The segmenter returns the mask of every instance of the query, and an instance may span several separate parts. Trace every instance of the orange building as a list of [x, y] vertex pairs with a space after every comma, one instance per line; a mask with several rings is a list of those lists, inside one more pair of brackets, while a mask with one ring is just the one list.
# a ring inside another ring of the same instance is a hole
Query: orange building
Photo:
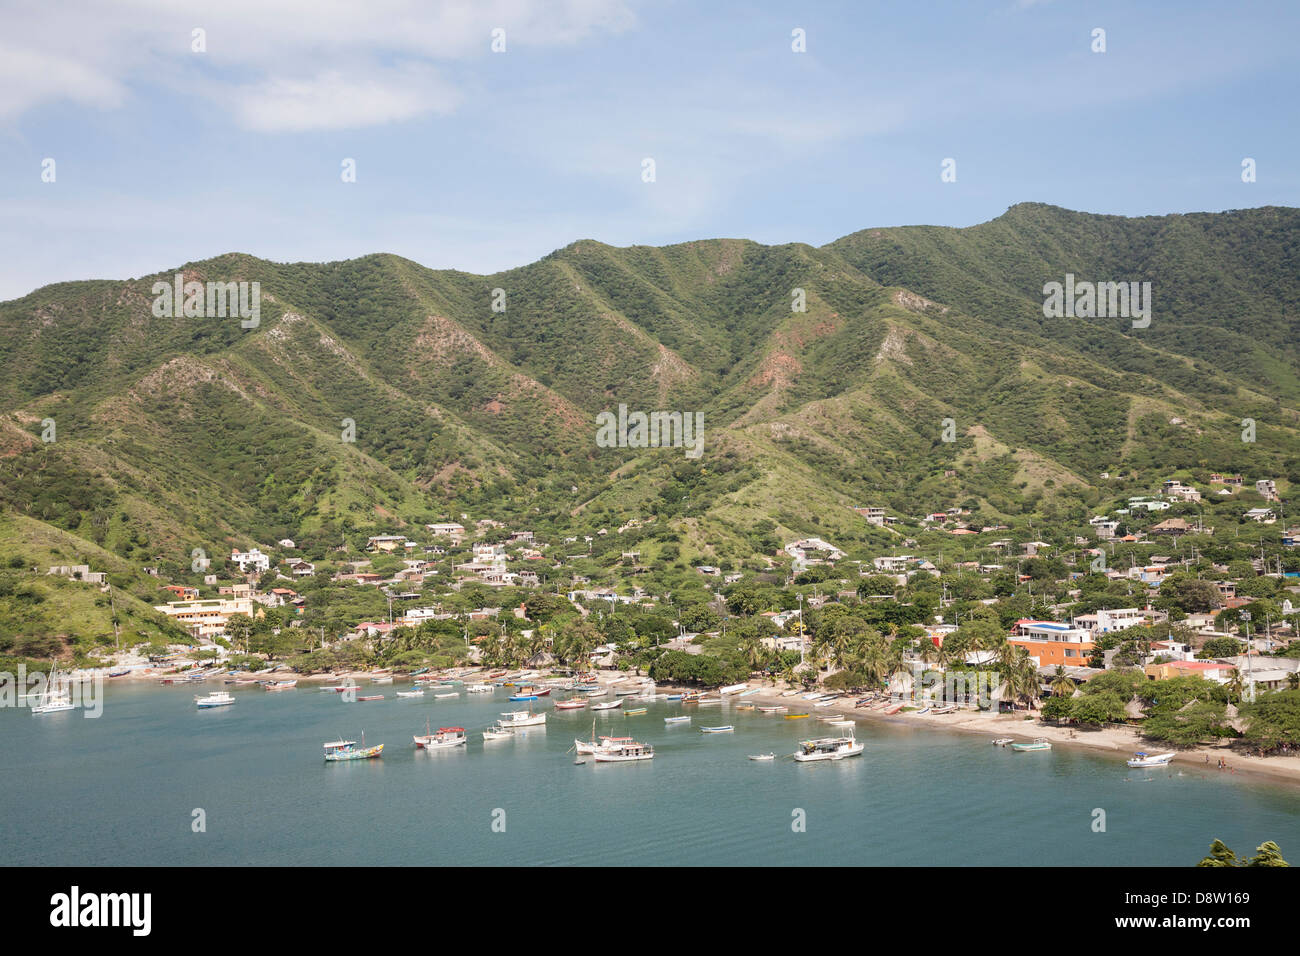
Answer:
[[1008, 639], [1008, 643], [1026, 648], [1031, 657], [1037, 658], [1040, 666], [1087, 666], [1088, 659], [1094, 651], [1095, 645], [1089, 632], [1060, 622], [1022, 619], [1016, 622]]

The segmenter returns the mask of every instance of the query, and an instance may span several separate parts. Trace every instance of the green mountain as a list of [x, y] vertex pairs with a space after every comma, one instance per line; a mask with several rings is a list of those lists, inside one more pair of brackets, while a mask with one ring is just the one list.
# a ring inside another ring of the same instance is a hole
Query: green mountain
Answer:
[[[343, 262], [279, 264], [235, 253], [131, 280], [60, 283], [0, 305], [0, 502], [24, 521], [7, 525], [15, 549], [39, 526], [66, 532], [79, 554], [98, 548], [139, 565], [187, 566], [194, 547], [213, 554], [288, 537], [317, 550], [358, 532], [398, 531], [466, 514], [536, 530], [580, 534], [655, 515], [656, 541], [679, 545], [682, 556], [755, 560], [786, 533], [889, 542], [891, 533], [868, 530], [851, 506], [881, 505], [906, 516], [964, 504], [987, 523], [1082, 517], [1101, 501], [1150, 489], [1174, 471], [1219, 470], [1300, 482], [1300, 209], [1274, 208], [1130, 219], [1022, 203], [991, 222], [964, 229], [917, 227], [864, 230], [819, 248], [727, 239], [621, 249], [581, 240], [527, 266], [488, 276], [433, 270], [390, 254]], [[598, 447], [595, 416], [618, 407], [702, 413], [704, 453]], [[243, 329], [238, 318], [157, 318], [153, 286], [180, 273], [189, 281], [260, 283], [260, 325]], [[1044, 318], [1044, 284], [1076, 279], [1152, 283], [1150, 327], [1122, 318]], [[1256, 421], [1256, 442], [1241, 441], [1244, 418]]]

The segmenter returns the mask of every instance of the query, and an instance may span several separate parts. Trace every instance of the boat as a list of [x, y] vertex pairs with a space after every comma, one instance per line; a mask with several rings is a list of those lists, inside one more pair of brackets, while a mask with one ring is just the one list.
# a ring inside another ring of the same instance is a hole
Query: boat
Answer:
[[800, 692], [797, 690], [790, 690], [783, 692], [780, 696], [784, 698], [792, 697], [798, 695]]
[[281, 691], [295, 688], [297, 684], [297, 679], [288, 680], [270, 681], [263, 684], [264, 689], [268, 691]]
[[390, 675], [385, 675], [381, 676], [370, 677], [371, 682], [377, 684], [389, 684], [393, 683], [393, 677]]
[[620, 737], [602, 736], [598, 743], [595, 738], [593, 722], [592, 740], [586, 741], [580, 741], [575, 738], [574, 745], [577, 755], [589, 755], [601, 751], [616, 750], [630, 743], [634, 743], [634, 737]]
[[416, 746], [427, 750], [442, 749], [448, 749], [465, 745], [467, 741], [466, 733], [464, 727], [440, 727], [436, 734], [427, 733], [423, 736], [412, 736]]
[[416, 690], [412, 691], [402, 691], [396, 692], [396, 696], [400, 698], [421, 698], [425, 695], [423, 690]]
[[453, 692], [449, 693], [436, 694], [434, 695], [435, 699], [443, 699], [459, 697], [460, 696], [458, 692]]
[[546, 721], [546, 712], [534, 713], [530, 711], [515, 711], [501, 713], [503, 720], [499, 722], [503, 727], [510, 728], [544, 725]]
[[721, 698], [701, 698], [694, 702], [701, 706], [719, 705], [723, 702]]
[[359, 696], [355, 698], [355, 702], [364, 702], [384, 699], [384, 695], [370, 695], [368, 696]]
[[509, 702], [517, 702], [534, 701], [539, 699], [538, 694], [516, 694], [508, 697]]
[[363, 734], [362, 746], [358, 748], [355, 741], [346, 741], [342, 740], [324, 743], [324, 758], [327, 762], [356, 760], [373, 758], [381, 756], [384, 745], [382, 744], [369, 747], [365, 747]]
[[849, 719], [838, 719], [834, 720], [826, 721], [827, 725], [833, 727], [838, 727], [842, 728], [847, 727], [856, 727], [856, 722]]
[[654, 751], [651, 745], [628, 741], [615, 748], [595, 751], [592, 755], [595, 762], [629, 762], [653, 759]]
[[481, 694], [486, 693], [490, 694], [494, 692], [494, 687], [489, 684], [474, 684], [465, 686], [466, 693], [477, 694]]
[[602, 688], [602, 689], [586, 692], [586, 696], [589, 698], [598, 698], [607, 696], [609, 692], [607, 688]]
[[905, 706], [904, 702], [895, 702], [883, 708], [882, 712], [888, 715], [896, 714]]
[[747, 689], [749, 685], [746, 683], [739, 683], [741, 684], [730, 685], [719, 690], [719, 694], [722, 696], [726, 696], [739, 693]]
[[641, 706], [640, 708], [624, 709], [625, 716], [638, 715], [647, 713], [647, 708]]
[[597, 711], [603, 711], [617, 709], [622, 707], [623, 701], [620, 699], [617, 700], [592, 704], [590, 709], [594, 712]]
[[1005, 747], [1014, 742], [1014, 738], [1001, 737], [1003, 738], [997, 738], [992, 741], [992, 744], [996, 746]]
[[787, 714], [783, 717], [790, 720], [807, 718], [809, 715], [809, 713], [799, 713], [797, 714]]
[[560, 710], [569, 710], [582, 709], [587, 706], [587, 700], [578, 698], [571, 698], [566, 700], [555, 702], [555, 709]]
[[641, 685], [635, 685], [637, 686], [616, 689], [615, 692], [616, 696], [624, 696], [622, 697], [637, 695], [644, 693]]
[[196, 706], [201, 709], [218, 707], [231, 705], [235, 703], [235, 699], [229, 692], [221, 691], [204, 696], [196, 696], [195, 699]]
[[684, 695], [679, 693], [680, 694], [674, 694], [666, 695], [665, 699], [669, 701], [679, 701], [683, 700]]
[[710, 734], [717, 733], [729, 733], [734, 731], [734, 726], [730, 725], [722, 725], [724, 726], [710, 727], [700, 727], [701, 732]]
[[851, 735], [813, 739], [800, 742], [800, 750], [793, 754], [794, 759], [801, 762], [828, 760], [837, 760], [861, 754], [864, 749], [864, 744], [860, 743]]
[[483, 731], [482, 736], [485, 741], [512, 738], [514, 735], [512, 731], [499, 724], [495, 724]]
[[689, 723], [693, 719], [689, 716], [674, 716], [664, 718], [665, 724]]
[[788, 708], [784, 706], [760, 706], [756, 709], [761, 713], [774, 714], [783, 714], [787, 712]]
[[929, 713], [932, 709], [930, 705], [924, 705], [916, 711], [916, 715], [923, 715]]
[[33, 716], [74, 710], [74, 706], [69, 691], [62, 686], [62, 681], [58, 673], [57, 667], [52, 665], [50, 673], [36, 704], [32, 705], [31, 710]]
[[766, 754], [750, 755], [749, 754], [748, 759], [754, 761], [771, 761], [775, 760], [775, 755], [771, 753]]
[[1151, 755], [1144, 752], [1136, 752], [1133, 758], [1127, 761], [1127, 766], [1131, 768], [1156, 767], [1167, 766], [1176, 754], [1172, 752]]
[[1050, 750], [1052, 746], [1051, 743], [1044, 738], [1037, 738], [1033, 742], [1027, 743], [1015, 743], [1011, 744], [1011, 749], [1020, 752], [1026, 752]]
[[958, 709], [956, 704], [949, 703], [932, 709], [931, 714], [938, 715], [952, 713]]

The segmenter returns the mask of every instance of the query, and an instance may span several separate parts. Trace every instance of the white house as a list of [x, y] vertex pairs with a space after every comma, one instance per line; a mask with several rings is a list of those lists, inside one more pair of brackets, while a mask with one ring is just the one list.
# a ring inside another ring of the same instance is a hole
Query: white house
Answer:
[[269, 570], [269, 556], [262, 553], [256, 547], [246, 552], [240, 552], [236, 550], [232, 550], [230, 559], [231, 563], [238, 565], [241, 573], [262, 572]]

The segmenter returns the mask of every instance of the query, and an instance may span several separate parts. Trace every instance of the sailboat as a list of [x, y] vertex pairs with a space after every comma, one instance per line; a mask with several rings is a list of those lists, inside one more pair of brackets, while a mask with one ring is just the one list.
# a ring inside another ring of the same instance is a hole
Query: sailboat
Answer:
[[36, 704], [31, 707], [33, 715], [38, 715], [73, 710], [74, 706], [68, 691], [60, 686], [61, 680], [58, 675], [57, 667], [51, 661], [51, 671], [44, 688]]

